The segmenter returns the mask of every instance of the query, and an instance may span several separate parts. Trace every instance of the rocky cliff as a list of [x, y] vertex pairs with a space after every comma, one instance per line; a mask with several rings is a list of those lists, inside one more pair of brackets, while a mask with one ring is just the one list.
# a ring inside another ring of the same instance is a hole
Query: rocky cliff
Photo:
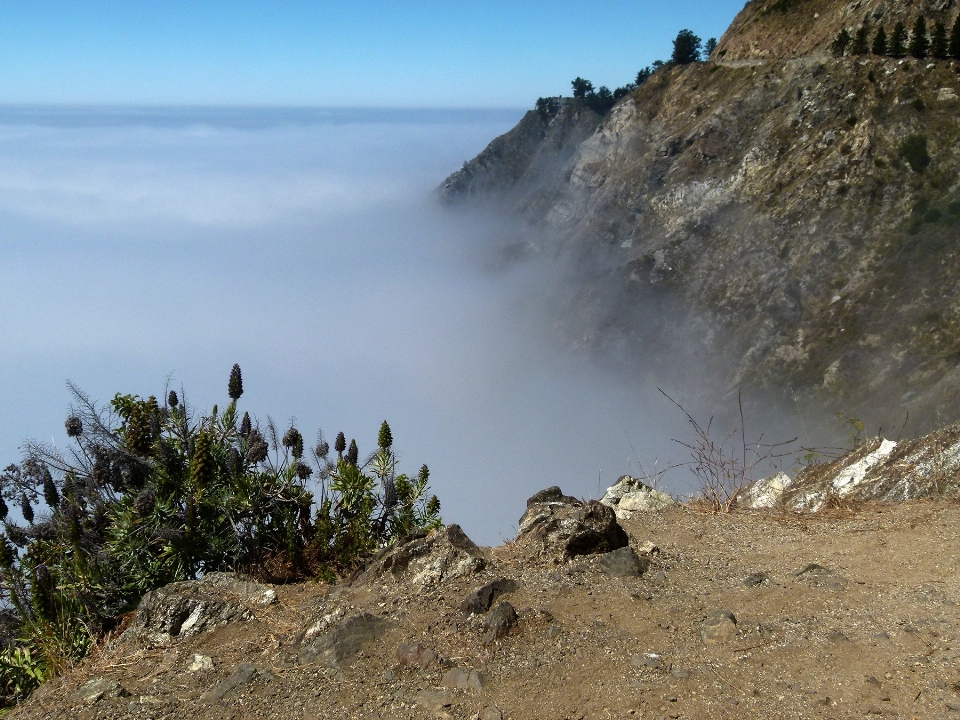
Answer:
[[471, 198], [504, 203], [526, 223], [525, 242], [568, 259], [579, 271], [571, 312], [576, 336], [592, 345], [635, 334], [637, 316], [655, 295], [681, 298], [679, 313], [641, 340], [661, 347], [686, 345], [687, 353], [731, 358], [724, 381], [812, 392], [842, 402], [844, 408], [882, 407], [890, 419], [905, 413], [950, 421], [960, 415], [960, 258], [956, 251], [960, 222], [960, 118], [960, 64], [951, 60], [858, 56], [830, 57], [828, 47], [840, 28], [891, 28], [901, 18], [910, 27], [917, 14], [953, 25], [956, 3], [837, 2], [830, 0], [750, 2], [722, 38], [711, 62], [664, 68], [601, 118], [570, 100], [531, 114], [440, 186], [441, 198], [450, 205]]

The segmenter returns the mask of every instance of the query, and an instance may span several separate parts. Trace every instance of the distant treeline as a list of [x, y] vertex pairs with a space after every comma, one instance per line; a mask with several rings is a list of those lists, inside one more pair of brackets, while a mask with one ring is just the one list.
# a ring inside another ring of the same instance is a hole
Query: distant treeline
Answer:
[[932, 32], [928, 34], [926, 19], [921, 15], [916, 19], [912, 32], [908, 33], [905, 24], [901, 21], [897, 21], [889, 37], [883, 25], [871, 33], [871, 28], [865, 20], [852, 36], [846, 28], [842, 28], [831, 44], [831, 51], [834, 56], [874, 54], [878, 56], [903, 57], [909, 55], [916, 58], [932, 57], [937, 59], [960, 58], [960, 14], [955, 20], [949, 35], [945, 24], [939, 21], [935, 23]]
[[[581, 77], [575, 78], [571, 83], [574, 98], [580, 100], [588, 107], [600, 114], [606, 113], [621, 99], [638, 88], [658, 70], [671, 65], [681, 65], [708, 60], [717, 46], [717, 38], [710, 38], [705, 43], [688, 28], [680, 31], [673, 42], [674, 48], [670, 61], [657, 60], [639, 71], [634, 82], [626, 84], [611, 91], [606, 85], [595, 88], [592, 82]], [[536, 103], [536, 110], [543, 115], [549, 114], [556, 105], [555, 99], [540, 97]]]

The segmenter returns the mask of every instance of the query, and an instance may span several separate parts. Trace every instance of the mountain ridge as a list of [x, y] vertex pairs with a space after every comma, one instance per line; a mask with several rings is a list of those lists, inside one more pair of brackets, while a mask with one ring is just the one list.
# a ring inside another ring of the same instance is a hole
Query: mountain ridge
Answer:
[[[916, 419], [956, 420], [960, 397], [960, 258], [953, 249], [960, 217], [958, 163], [960, 77], [955, 61], [867, 56], [828, 58], [823, 44], [846, 24], [845, 4], [808, 0], [781, 15], [769, 9], [776, 3], [749, 3], [722, 38], [714, 56], [741, 58], [663, 68], [603, 117], [595, 116], [593, 133], [547, 152], [518, 131], [523, 125], [546, 123], [543, 136], [562, 137], [577, 100], [567, 100], [546, 117], [531, 110], [516, 129], [496, 140], [501, 156], [541, 159], [501, 184], [487, 150], [445, 181], [438, 190], [444, 203], [455, 206], [468, 197], [503, 205], [524, 222], [523, 241], [549, 254], [563, 256], [581, 272], [569, 306], [574, 334], [591, 346], [610, 342], [610, 334], [631, 335], [633, 315], [658, 287], [682, 297], [683, 312], [668, 325], [698, 327], [689, 353], [731, 358], [723, 382], [810, 393], [896, 423], [908, 412]], [[819, 35], [794, 50], [818, 49], [819, 55], [764, 60], [756, 42], [752, 54], [737, 50], [758, 27], [773, 32], [794, 13], [818, 7], [825, 19]], [[655, 342], [675, 342], [676, 327], [663, 327]], [[910, 142], [923, 145], [919, 159], [906, 152]], [[952, 19], [944, 8], [927, 18]], [[547, 155], [556, 161], [546, 172], [542, 161]], [[884, 3], [864, 3], [859, 9], [879, 8]], [[580, 115], [578, 134], [587, 127]]]

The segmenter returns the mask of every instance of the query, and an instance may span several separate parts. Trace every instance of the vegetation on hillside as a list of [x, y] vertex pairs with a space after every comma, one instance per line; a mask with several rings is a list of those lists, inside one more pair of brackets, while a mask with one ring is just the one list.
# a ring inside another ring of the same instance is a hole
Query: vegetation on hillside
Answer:
[[[63, 450], [52, 444], [27, 442], [23, 462], [8, 466], [0, 476], [0, 579], [3, 604], [0, 658], [0, 695], [10, 703], [78, 659], [152, 588], [222, 570], [242, 571], [275, 582], [314, 576], [329, 579], [350, 570], [374, 551], [417, 529], [439, 527], [439, 500], [429, 494], [427, 465], [415, 477], [398, 473], [391, 428], [383, 421], [376, 450], [361, 463], [356, 442], [337, 435], [333, 456], [321, 433], [310, 450], [296, 426], [281, 432], [271, 419], [262, 427], [237, 405], [244, 390], [240, 368], [235, 364], [228, 380], [228, 407], [199, 415], [173, 390], [163, 398], [117, 394], [107, 406], [100, 406], [71, 384], [75, 402], [64, 426], [73, 446]], [[9, 507], [19, 508], [23, 523], [14, 518]]]
[[[688, 29], [682, 29], [673, 41], [674, 49], [669, 62], [658, 60], [638, 72], [634, 82], [618, 87], [612, 91], [606, 86], [595, 87], [591, 81], [578, 76], [571, 82], [573, 99], [578, 100], [595, 112], [602, 115], [609, 111], [617, 102], [637, 89], [657, 71], [665, 67], [708, 61], [717, 45], [717, 38], [711, 38], [704, 44], [701, 38]], [[559, 98], [549, 98], [541, 97], [536, 101], [535, 108], [542, 116], [548, 116], [560, 106]]]
[[831, 43], [831, 52], [836, 57], [841, 57], [847, 54], [858, 56], [869, 54], [899, 58], [908, 55], [919, 59], [930, 57], [937, 59], [960, 58], [960, 15], [959, 13], [948, 36], [946, 25], [939, 21], [935, 23], [932, 32], [928, 32], [926, 20], [922, 15], [917, 17], [911, 32], [908, 33], [905, 23], [897, 21], [889, 38], [884, 27], [878, 25], [874, 33], [872, 42], [868, 42], [871, 29], [866, 20], [852, 36], [847, 28], [842, 28]]

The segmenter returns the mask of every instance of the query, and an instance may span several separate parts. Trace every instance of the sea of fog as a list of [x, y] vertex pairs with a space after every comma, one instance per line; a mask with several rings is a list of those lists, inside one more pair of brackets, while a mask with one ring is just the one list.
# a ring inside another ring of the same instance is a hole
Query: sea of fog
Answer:
[[357, 439], [362, 455], [373, 448], [381, 421], [389, 420], [404, 471], [415, 472], [426, 462], [446, 521], [460, 524], [478, 543], [493, 544], [513, 536], [527, 496], [550, 484], [587, 498], [642, 463], [666, 462], [665, 450], [684, 425], [678, 412], [636, 378], [604, 369], [556, 343], [548, 307], [550, 275], [534, 265], [499, 266], [490, 253], [504, 229], [498, 218], [442, 212], [431, 192], [447, 175], [520, 119], [521, 111], [417, 111], [6, 107], [0, 111], [0, 464], [18, 461], [26, 437], [66, 444], [63, 424], [69, 405], [68, 378], [103, 403], [119, 392], [160, 396], [168, 382], [200, 410], [227, 403], [227, 377], [233, 362], [242, 365], [245, 392], [239, 404], [262, 422], [271, 416], [282, 429], [294, 421], [309, 442], [321, 427], [329, 440], [339, 431]]

